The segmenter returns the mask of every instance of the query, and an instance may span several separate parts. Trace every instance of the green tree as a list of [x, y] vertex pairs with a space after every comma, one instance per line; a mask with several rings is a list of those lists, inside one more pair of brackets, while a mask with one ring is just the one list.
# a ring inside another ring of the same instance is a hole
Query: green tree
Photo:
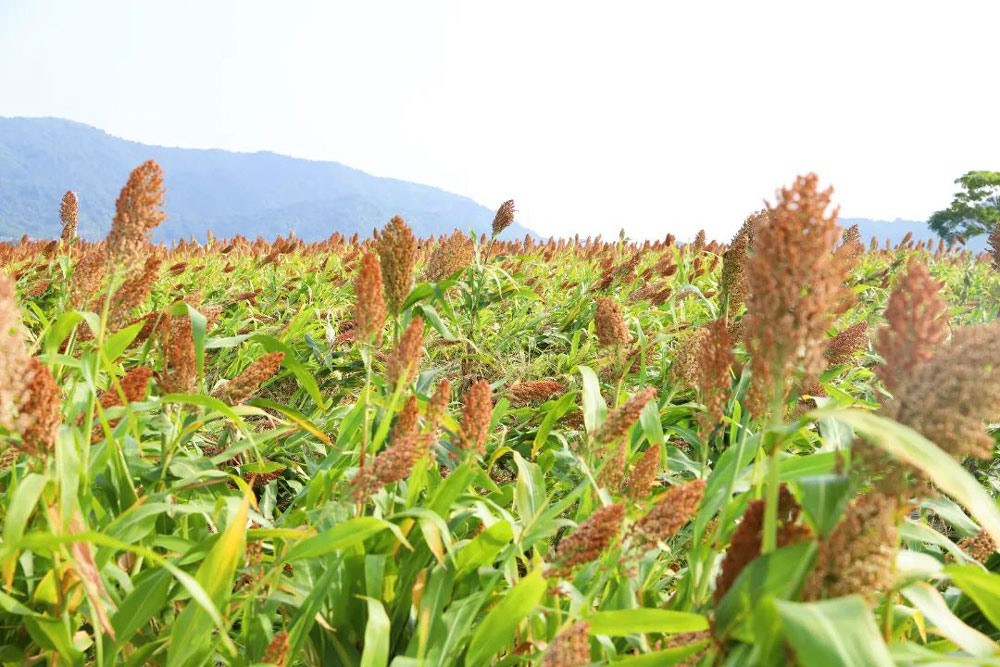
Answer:
[[970, 171], [954, 181], [961, 186], [962, 190], [956, 193], [949, 208], [936, 212], [930, 217], [929, 227], [942, 237], [948, 240], [958, 235], [969, 237], [989, 232], [1000, 222], [1000, 172], [986, 171]]

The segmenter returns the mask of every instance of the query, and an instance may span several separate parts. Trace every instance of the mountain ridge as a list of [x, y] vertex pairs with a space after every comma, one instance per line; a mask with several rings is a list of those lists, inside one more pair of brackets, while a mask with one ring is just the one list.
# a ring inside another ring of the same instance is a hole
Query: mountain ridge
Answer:
[[[209, 229], [219, 237], [236, 235], [273, 237], [291, 231], [304, 240], [322, 239], [334, 232], [366, 236], [397, 214], [403, 217], [418, 236], [447, 233], [455, 229], [488, 232], [495, 212], [466, 197], [432, 186], [369, 174], [338, 162], [297, 158], [269, 151], [244, 152], [213, 149], [158, 146], [121, 138], [85, 124], [57, 118], [0, 117], [0, 237], [53, 237], [59, 234], [58, 205], [63, 192], [72, 188], [80, 199], [80, 235], [89, 238], [104, 237], [113, 215], [114, 202], [131, 169], [147, 159], [155, 159], [164, 168], [167, 220], [154, 236], [158, 241], [192, 237], [204, 238]], [[508, 238], [523, 236], [531, 231], [516, 223], [502, 234]]]

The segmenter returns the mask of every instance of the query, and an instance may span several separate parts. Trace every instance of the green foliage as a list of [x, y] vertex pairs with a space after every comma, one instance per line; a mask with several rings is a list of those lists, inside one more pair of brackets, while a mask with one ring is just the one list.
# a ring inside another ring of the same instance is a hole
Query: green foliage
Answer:
[[[155, 287], [134, 315], [162, 310], [191, 320], [198, 379], [191, 393], [169, 394], [154, 379], [147, 394], [125, 406], [100, 404], [126, 373], [143, 364], [162, 374], [165, 350], [157, 336], [144, 340], [137, 324], [111, 332], [102, 313], [68, 311], [61, 265], [39, 252], [13, 258], [1, 269], [16, 277], [30, 347], [52, 369], [61, 389], [59, 438], [45, 458], [18, 457], [0, 472], [0, 663], [48, 662], [71, 665], [257, 665], [284, 648], [286, 665], [538, 665], [577, 624], [592, 665], [995, 664], [1000, 620], [1000, 576], [969, 557], [961, 539], [1000, 527], [995, 498], [1000, 481], [996, 462], [958, 463], [924, 437], [874, 412], [885, 396], [872, 371], [879, 358], [868, 346], [823, 375], [818, 407], [786, 404], [772, 423], [751, 415], [744, 406], [749, 378], [744, 347], [738, 343], [719, 425], [702, 428], [703, 395], [680, 379], [674, 361], [692, 333], [717, 316], [721, 248], [650, 247], [603, 291], [622, 305], [636, 354], [600, 347], [592, 321], [597, 286], [609, 269], [625, 265], [637, 247], [620, 244], [562, 247], [478, 246], [472, 265], [438, 284], [417, 282], [400, 316], [402, 327], [419, 314], [428, 325], [419, 371], [410, 385], [390, 386], [382, 378], [393, 335], [377, 347], [350, 340], [357, 248], [350, 245], [300, 246], [265, 264], [270, 244], [220, 253], [221, 245], [175, 249]], [[861, 439], [922, 472], [943, 494], [912, 508], [899, 533], [899, 565], [890, 589], [872, 595], [803, 601], [822, 547], [868, 482], [855, 475], [853, 449]], [[889, 291], [908, 253], [927, 263], [944, 288], [954, 326], [993, 321], [1000, 310], [996, 275], [967, 255], [905, 250], [867, 253], [852, 277], [856, 302], [837, 325], [879, 324]], [[762, 554], [751, 551], [727, 592], [716, 595], [721, 570], [749, 513], [767, 493], [771, 473], [800, 507], [802, 538]], [[428, 406], [441, 380], [455, 389], [440, 426], [407, 474], [357, 495], [362, 450], [368, 467], [399, 441], [400, 416], [412, 395], [426, 436]], [[495, 393], [484, 454], [457, 447], [465, 389], [482, 377]], [[219, 389], [269, 351], [285, 353], [280, 369], [244, 404], [228, 404]], [[558, 562], [560, 547], [619, 506], [622, 524], [582, 563]], [[657, 391], [616, 443], [596, 443], [595, 432], [646, 385]], [[670, 534], [642, 535], [643, 519], [670, 519], [676, 492], [704, 482], [703, 497]], [[522, 401], [510, 387], [537, 379], [559, 384], [558, 392]], [[648, 494], [632, 488], [641, 463], [655, 462]], [[638, 292], [652, 279], [672, 288], [658, 304]], [[202, 299], [189, 307], [174, 302], [197, 291]]]
[[1000, 220], [1000, 172], [984, 171], [970, 171], [954, 181], [963, 189], [956, 193], [949, 208], [934, 213], [929, 220], [929, 227], [943, 238], [950, 240], [957, 236], [970, 237], [991, 232]]

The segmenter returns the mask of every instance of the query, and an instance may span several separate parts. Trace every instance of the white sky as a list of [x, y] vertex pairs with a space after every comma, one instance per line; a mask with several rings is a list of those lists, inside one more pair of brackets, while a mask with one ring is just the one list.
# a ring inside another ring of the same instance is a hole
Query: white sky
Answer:
[[714, 237], [727, 238], [749, 212], [800, 172], [814, 170], [834, 188], [844, 216], [921, 219], [950, 202], [955, 178], [970, 169], [1000, 169], [1000, 134], [993, 125], [1000, 111], [1000, 89], [995, 80], [1000, 1], [677, 2], [431, 1], [198, 0], [194, 1], [0, 0], [0, 115], [59, 116], [90, 124], [130, 139], [168, 145], [282, 152], [299, 157], [335, 160], [373, 173], [426, 183], [470, 196], [492, 208], [511, 196], [517, 201], [520, 220], [542, 234], [615, 234], [621, 226], [633, 237], [690, 236], [702, 226]]

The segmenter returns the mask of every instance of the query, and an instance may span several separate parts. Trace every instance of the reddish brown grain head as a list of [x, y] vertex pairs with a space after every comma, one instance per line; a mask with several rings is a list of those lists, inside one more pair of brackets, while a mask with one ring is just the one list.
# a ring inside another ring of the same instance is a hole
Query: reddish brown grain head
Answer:
[[890, 295], [885, 314], [887, 325], [879, 331], [876, 349], [885, 362], [876, 369], [876, 373], [890, 392], [895, 392], [903, 380], [919, 365], [929, 360], [946, 339], [948, 334], [947, 305], [940, 294], [941, 284], [934, 280], [924, 264], [912, 259], [905, 276]]
[[581, 667], [591, 663], [590, 656], [589, 624], [585, 621], [578, 621], [559, 633], [549, 644], [542, 658], [541, 667]]
[[88, 248], [75, 264], [70, 279], [70, 292], [69, 301], [72, 308], [79, 309], [102, 288], [105, 280], [107, 268], [107, 255], [103, 244]]
[[413, 273], [416, 260], [418, 244], [411, 230], [401, 217], [396, 216], [381, 230], [377, 243], [377, 247], [384, 285], [385, 298], [391, 312], [398, 315], [413, 285]]
[[492, 225], [492, 234], [494, 237], [498, 235], [514, 222], [515, 207], [514, 200], [507, 200], [501, 204], [496, 213]]
[[608, 442], [615, 441], [624, 436], [638, 420], [641, 412], [647, 403], [655, 398], [657, 390], [653, 387], [645, 387], [630, 398], [621, 406], [611, 412], [604, 423], [597, 432], [595, 437], [598, 442]]
[[612, 299], [602, 297], [597, 300], [597, 308], [594, 318], [595, 330], [601, 346], [608, 347], [626, 347], [629, 343], [630, 337], [619, 306]]
[[[109, 319], [113, 330], [118, 330], [127, 319], [130, 311], [144, 303], [151, 293], [158, 277], [163, 260], [155, 256], [151, 256], [146, 259], [143, 270], [128, 277], [125, 281], [112, 296]], [[91, 309], [98, 313], [103, 303], [96, 304]], [[99, 294], [98, 300], [102, 299]]]
[[[715, 597], [717, 601], [723, 597], [746, 567], [761, 554], [765, 506], [765, 500], [754, 500], [749, 503], [739, 524], [733, 533], [716, 581]], [[777, 517], [778, 521], [778, 546], [787, 546], [808, 538], [807, 528], [799, 522], [801, 511], [794, 497], [786, 486], [782, 485], [779, 490]]]
[[162, 170], [155, 161], [150, 160], [134, 169], [116, 201], [115, 214], [107, 240], [108, 247], [111, 257], [121, 262], [127, 273], [133, 273], [141, 268], [149, 247], [149, 233], [161, 224], [166, 217], [162, 209], [164, 194]]
[[355, 284], [356, 303], [354, 312], [357, 330], [365, 340], [374, 341], [377, 345], [381, 342], [387, 310], [383, 292], [382, 272], [378, 261], [373, 253], [367, 252], [363, 256]]
[[704, 329], [705, 333], [699, 337], [699, 344], [697, 370], [697, 385], [705, 411], [699, 414], [699, 422], [706, 436], [711, 429], [721, 421], [731, 380], [730, 370], [735, 361], [732, 342], [725, 320], [719, 318], [709, 323]]
[[507, 396], [513, 406], [520, 407], [539, 404], [565, 392], [565, 388], [560, 382], [548, 380], [536, 380], [515, 383], [507, 389]]
[[757, 227], [752, 256], [747, 265], [747, 279], [750, 290], [745, 337], [751, 355], [752, 383], [748, 401], [753, 412], [761, 416], [775, 399], [784, 403], [790, 394], [803, 385], [810, 386], [826, 366], [823, 356], [826, 345], [825, 333], [835, 316], [847, 306], [848, 291], [844, 286], [846, 276], [844, 262], [833, 253], [841, 236], [836, 209], [829, 213], [831, 189], [819, 190], [817, 176], [811, 174], [797, 179], [792, 187], [779, 191], [777, 204], [769, 209], [769, 216]]
[[987, 432], [987, 423], [1000, 413], [1000, 324], [963, 328], [956, 331], [951, 341], [945, 345], [928, 361], [915, 367], [897, 387], [894, 398], [884, 409], [887, 415], [917, 431], [959, 460], [968, 456], [988, 460], [992, 458], [996, 440]]
[[160, 384], [167, 393], [190, 393], [194, 388], [197, 377], [197, 370], [192, 323], [187, 313], [180, 315], [172, 315], [168, 317], [161, 328], [162, 334], [162, 342], [165, 352], [165, 363], [164, 372], [159, 376]]
[[736, 314], [745, 303], [749, 290], [747, 283], [746, 270], [757, 227], [768, 217], [769, 213], [765, 211], [759, 211], [749, 216], [745, 221], [733, 239], [723, 256], [723, 266], [720, 282], [721, 294], [730, 314]]
[[19, 448], [29, 456], [42, 457], [53, 451], [60, 423], [60, 402], [59, 389], [49, 368], [35, 357], [28, 360], [28, 382], [20, 409], [20, 414], [24, 421]]
[[122, 396], [124, 394], [125, 404], [129, 404], [143, 400], [152, 372], [150, 368], [145, 366], [141, 366], [131, 370], [123, 376], [119, 383], [121, 388], [121, 395], [114, 386], [102, 393], [99, 400], [102, 409], [106, 410], [112, 407], [123, 405]]
[[481, 454], [485, 452], [485, 444], [489, 434], [489, 430], [493, 407], [492, 398], [492, 391], [488, 383], [483, 379], [474, 384], [465, 392], [463, 399], [465, 403], [458, 431], [458, 446], [461, 450], [477, 452]]
[[270, 665], [274, 667], [286, 667], [289, 649], [289, 633], [284, 631], [277, 632], [266, 648], [263, 656], [261, 662], [266, 665]]
[[432, 282], [438, 282], [467, 267], [472, 258], [474, 251], [473, 242], [469, 236], [456, 230], [450, 235], [443, 237], [429, 258], [426, 270], [426, 279]]
[[245, 401], [258, 391], [262, 384], [277, 374], [285, 357], [285, 353], [280, 351], [267, 354], [250, 364], [244, 372], [224, 385], [220, 393], [223, 398], [231, 404], [235, 405]]
[[423, 336], [424, 328], [424, 320], [420, 317], [415, 317], [406, 328], [396, 348], [390, 356], [386, 363], [386, 379], [389, 385], [393, 387], [400, 383], [406, 384], [410, 382], [418, 370], [424, 342]]
[[651, 444], [634, 466], [626, 484], [626, 492], [630, 498], [637, 499], [649, 497], [657, 475], [660, 458], [660, 446]]
[[900, 507], [894, 498], [879, 494], [867, 494], [848, 507], [842, 520], [821, 545], [811, 574], [807, 580], [803, 592], [803, 600], [810, 601], [859, 594], [874, 603], [880, 594], [892, 587], [894, 568], [899, 537], [897, 525]]
[[610, 545], [612, 541], [620, 532], [624, 515], [624, 506], [620, 503], [599, 508], [579, 526], [577, 530], [560, 541], [552, 560], [562, 569], [567, 569], [596, 560]]
[[695, 480], [672, 488], [664, 494], [648, 512], [635, 525], [633, 529], [639, 543], [648, 545], [663, 541], [672, 536], [694, 517], [703, 496], [706, 484], [703, 480]]
[[64, 243], [68, 243], [75, 239], [78, 225], [78, 202], [77, 195], [72, 191], [67, 191], [62, 199], [60, 207], [60, 218], [62, 225], [61, 239]]
[[860, 322], [844, 329], [829, 340], [824, 354], [829, 364], [836, 365], [847, 363], [863, 348], [867, 345], [867, 322]]

